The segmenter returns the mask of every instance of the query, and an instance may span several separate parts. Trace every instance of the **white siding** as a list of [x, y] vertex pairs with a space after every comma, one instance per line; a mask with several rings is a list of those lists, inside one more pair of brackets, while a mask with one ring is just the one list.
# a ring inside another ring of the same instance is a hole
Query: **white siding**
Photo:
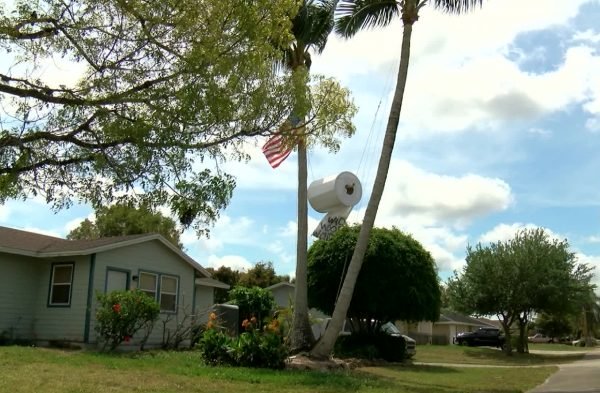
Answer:
[[34, 315], [33, 311], [37, 298], [39, 288], [37, 284], [38, 268], [38, 264], [32, 262], [29, 258], [1, 253], [0, 254], [0, 334], [5, 334], [12, 338], [31, 338], [33, 334], [33, 329]]
[[208, 315], [213, 306], [214, 300], [214, 289], [210, 287], [196, 285], [196, 292], [195, 311], [196, 319], [198, 323], [206, 323], [208, 319]]
[[[36, 284], [38, 291], [36, 302], [33, 312], [35, 319], [33, 326], [33, 332], [35, 339], [45, 341], [55, 340], [73, 342], [83, 342], [84, 334], [90, 264], [90, 256], [45, 259], [37, 261], [39, 266]], [[53, 263], [73, 263], [74, 267], [70, 306], [58, 307], [48, 305], [48, 297]]]
[[[164, 321], [168, 320], [166, 328], [175, 329], [176, 324], [184, 322], [185, 316], [193, 313], [192, 309], [194, 290], [194, 268], [175, 253], [166, 247], [160, 241], [155, 240], [99, 253], [97, 255], [94, 276], [94, 291], [104, 293], [107, 268], [114, 267], [130, 271], [130, 277], [139, 276], [140, 271], [178, 276], [179, 280], [178, 302], [178, 309], [176, 313], [161, 313], [160, 318], [156, 323], [147, 343], [148, 346], [160, 345], [163, 339]], [[94, 297], [90, 323], [90, 342], [97, 342], [97, 336], [95, 330], [95, 309], [96, 301]], [[138, 333], [132, 341], [132, 345], [138, 345], [142, 334]], [[138, 287], [136, 281], [131, 280], [130, 289]], [[209, 301], [212, 303], [212, 296]]]

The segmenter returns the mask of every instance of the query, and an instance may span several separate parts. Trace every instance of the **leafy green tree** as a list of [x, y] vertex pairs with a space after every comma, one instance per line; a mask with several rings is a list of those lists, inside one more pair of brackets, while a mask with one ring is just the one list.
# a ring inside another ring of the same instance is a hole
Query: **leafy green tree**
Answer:
[[166, 217], [159, 212], [154, 212], [146, 207], [137, 208], [126, 204], [118, 204], [105, 208], [100, 208], [95, 211], [96, 218], [95, 222], [86, 219], [76, 228], [71, 231], [67, 236], [68, 239], [95, 239], [103, 237], [118, 236], [151, 233], [159, 233], [169, 241], [181, 249], [183, 247], [180, 241], [180, 232], [175, 221], [170, 218]]
[[[310, 51], [321, 53], [324, 49], [334, 24], [333, 18], [337, 0], [304, 0], [299, 3], [299, 9], [291, 20], [293, 40], [290, 45], [281, 47], [284, 57], [279, 64], [291, 70], [295, 82], [296, 98], [293, 109], [293, 116], [299, 123], [292, 132], [291, 143], [297, 143], [298, 155], [298, 194], [297, 217], [298, 222], [297, 243], [296, 279], [292, 325], [290, 332], [290, 347], [293, 352], [312, 347], [314, 339], [308, 316], [306, 276], [308, 224], [307, 187], [307, 146], [318, 144], [328, 147], [333, 153], [339, 149], [338, 135], [351, 136], [356, 130], [351, 120], [357, 110], [349, 99], [348, 91], [340, 87], [334, 80], [317, 77], [311, 91], [312, 95], [304, 100], [300, 100], [309, 80], [309, 72], [312, 62]], [[312, 116], [307, 108], [317, 108], [313, 121], [307, 122]], [[321, 105], [329, 96], [327, 108]]]
[[[207, 167], [206, 163], [215, 160], [248, 158], [238, 144], [249, 137], [270, 134], [287, 118], [295, 100], [290, 75], [272, 68], [273, 60], [282, 57], [277, 47], [290, 45], [290, 16], [297, 12], [297, 0], [241, 2], [237, 0], [205, 1], [76, 0], [70, 1], [47, 0], [35, 1], [18, 0], [0, 4], [0, 55], [7, 71], [0, 71], [0, 92], [3, 98], [0, 117], [0, 204], [9, 198], [25, 198], [41, 195], [56, 209], [67, 207], [76, 199], [100, 207], [121, 199], [152, 207], [168, 205], [184, 226], [191, 225], [201, 232], [218, 217], [219, 211], [228, 204], [235, 182], [231, 176]], [[71, 72], [69, 80], [39, 77], [52, 62], [63, 62]]]
[[240, 273], [240, 276], [238, 284], [247, 287], [255, 287], [265, 288], [283, 281], [289, 282], [289, 276], [283, 276], [277, 275], [272, 262], [268, 261], [268, 262], [257, 262], [254, 267], [250, 269], [246, 272]]
[[[217, 269], [211, 268], [206, 269], [211, 275], [215, 279], [229, 285], [230, 289], [233, 288], [239, 284], [241, 273], [240, 271], [234, 270], [226, 266], [222, 266]], [[214, 301], [218, 304], [227, 302], [229, 298], [229, 290], [220, 288], [215, 288], [214, 297]]]
[[[336, 24], [336, 32], [345, 37], [352, 37], [359, 31], [366, 28], [382, 27], [388, 25], [393, 20], [399, 17], [404, 26], [400, 56], [400, 62], [395, 90], [391, 106], [378, 167], [372, 190], [362, 223], [361, 232], [352, 256], [332, 318], [323, 336], [312, 350], [311, 355], [318, 358], [327, 358], [332, 351], [339, 333], [342, 327], [353, 296], [354, 288], [358, 278], [369, 242], [369, 237], [374, 224], [378, 209], [385, 185], [393, 152], [407, 78], [410, 54], [410, 46], [413, 24], [419, 19], [419, 10], [428, 4], [428, 0], [344, 0], [339, 2], [337, 8], [338, 20]], [[433, 0], [429, 2], [435, 7], [449, 13], [462, 13], [482, 3], [482, 0]]]
[[[365, 264], [357, 281], [353, 298], [347, 315], [354, 327], [373, 333], [381, 323], [398, 320], [415, 321], [425, 320], [434, 321], [438, 319], [441, 305], [441, 296], [435, 263], [429, 252], [417, 241], [397, 229], [374, 228], [371, 234], [370, 241], [365, 257]], [[329, 314], [333, 312], [338, 294], [340, 280], [344, 277], [349, 260], [360, 232], [360, 226], [341, 228], [327, 241], [318, 240], [310, 248], [308, 258], [309, 305]]]
[[275, 301], [273, 295], [270, 291], [257, 287], [250, 288], [239, 286], [232, 289], [229, 294], [231, 303], [239, 306], [240, 327], [242, 325], [244, 320], [247, 320], [260, 329], [265, 319], [271, 316], [271, 312], [275, 309]]
[[475, 248], [469, 247], [467, 251], [466, 264], [461, 274], [456, 273], [448, 282], [448, 288], [451, 306], [456, 309], [468, 313], [483, 315], [497, 315], [502, 323], [506, 338], [506, 352], [511, 354], [511, 325], [516, 324], [519, 329], [518, 352], [528, 351], [526, 336], [528, 324], [534, 312], [563, 313], [571, 313], [581, 297], [588, 289], [591, 269], [586, 264], [578, 264], [575, 255], [569, 251], [569, 242], [551, 239], [542, 228], [537, 229], [520, 231], [510, 240], [483, 246], [479, 243]]
[[552, 314], [541, 313], [536, 317], [535, 321], [535, 325], [536, 329], [542, 332], [548, 336], [554, 338], [558, 338], [569, 335], [572, 331], [573, 326], [570, 319], [568, 315], [560, 314], [550, 315]]

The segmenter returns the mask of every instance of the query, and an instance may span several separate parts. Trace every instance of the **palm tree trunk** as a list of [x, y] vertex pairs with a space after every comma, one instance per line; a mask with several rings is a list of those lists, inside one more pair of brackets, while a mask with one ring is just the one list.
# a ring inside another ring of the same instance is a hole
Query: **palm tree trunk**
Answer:
[[391, 107], [376, 176], [355, 249], [339, 296], [330, 322], [323, 336], [311, 352], [311, 356], [318, 358], [327, 358], [331, 354], [337, 338], [342, 328], [352, 298], [355, 285], [362, 265], [369, 241], [370, 233], [373, 227], [382, 195], [385, 187], [398, 127], [403, 99], [407, 78], [410, 54], [410, 43], [413, 24], [416, 19], [416, 12], [413, 18], [403, 18], [404, 24], [400, 61], [396, 87]]
[[307, 247], [308, 227], [307, 186], [307, 151], [305, 141], [301, 139], [298, 144], [298, 198], [297, 219], [298, 223], [297, 238], [297, 255], [295, 283], [294, 306], [292, 324], [289, 337], [290, 343], [290, 349], [292, 353], [310, 349], [313, 345], [315, 340], [313, 335], [308, 316], [307, 293]]

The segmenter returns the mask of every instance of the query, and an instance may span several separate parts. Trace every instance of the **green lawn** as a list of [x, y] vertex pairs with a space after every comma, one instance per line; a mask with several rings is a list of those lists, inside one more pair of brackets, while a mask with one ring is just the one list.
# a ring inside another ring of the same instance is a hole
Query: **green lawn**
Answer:
[[148, 352], [141, 354], [108, 355], [91, 352], [57, 350], [21, 347], [0, 347], [0, 392], [32, 393], [37, 392], [51, 393], [124, 392], [216, 392], [220, 393], [275, 392], [374, 393], [471, 393], [477, 392], [504, 393], [525, 391], [543, 382], [557, 368], [553, 367], [525, 368], [469, 368], [413, 366], [370, 367], [349, 371], [328, 372], [306, 371], [277, 371], [222, 367], [208, 367], [201, 365], [197, 352]]
[[530, 350], [535, 350], [558, 351], [578, 351], [583, 352], [593, 350], [596, 348], [592, 347], [580, 347], [559, 343], [529, 343], [528, 346]]
[[417, 352], [414, 358], [414, 362], [435, 363], [466, 364], [481, 364], [514, 366], [527, 365], [553, 365], [559, 363], [565, 363], [580, 359], [584, 356], [582, 353], [576, 354], [519, 354], [514, 352], [512, 356], [508, 356], [500, 350], [484, 347], [471, 347], [452, 345], [423, 345], [417, 347]]

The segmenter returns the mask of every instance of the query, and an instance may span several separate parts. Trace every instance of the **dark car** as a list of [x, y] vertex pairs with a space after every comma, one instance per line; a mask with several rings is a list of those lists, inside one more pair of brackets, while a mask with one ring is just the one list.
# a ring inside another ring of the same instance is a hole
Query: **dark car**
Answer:
[[455, 343], [460, 345], [477, 346], [491, 346], [500, 348], [504, 347], [505, 339], [500, 329], [492, 327], [482, 327], [472, 332], [459, 333], [455, 338]]

